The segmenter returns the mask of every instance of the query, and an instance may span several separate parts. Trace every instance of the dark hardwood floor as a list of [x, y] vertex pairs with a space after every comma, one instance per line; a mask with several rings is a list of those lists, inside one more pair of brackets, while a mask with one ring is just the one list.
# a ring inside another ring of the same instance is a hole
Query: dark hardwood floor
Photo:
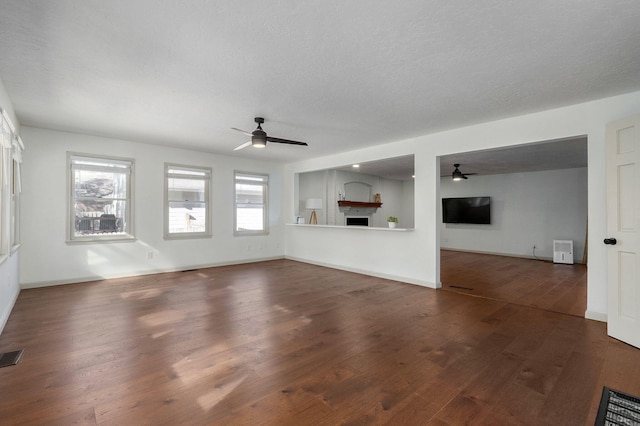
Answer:
[[640, 350], [607, 337], [603, 323], [531, 307], [401, 283], [287, 260], [26, 290], [22, 291], [0, 339], [0, 352], [25, 348], [24, 358], [18, 365], [0, 369], [0, 423], [4, 425], [145, 425], [333, 425], [337, 424], [442, 425], [472, 424], [501, 425], [593, 425], [603, 384], [633, 394], [640, 395]]
[[441, 250], [441, 275], [442, 289], [485, 298], [492, 299], [584, 317], [587, 305], [587, 267], [582, 264], [555, 264], [551, 262], [511, 257], [445, 250]]

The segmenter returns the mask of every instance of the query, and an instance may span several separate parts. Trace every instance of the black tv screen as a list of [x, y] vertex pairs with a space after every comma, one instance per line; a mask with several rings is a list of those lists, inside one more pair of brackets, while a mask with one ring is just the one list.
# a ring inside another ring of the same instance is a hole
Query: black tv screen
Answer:
[[443, 223], [474, 224], [491, 224], [491, 197], [465, 197], [463, 198], [442, 198]]

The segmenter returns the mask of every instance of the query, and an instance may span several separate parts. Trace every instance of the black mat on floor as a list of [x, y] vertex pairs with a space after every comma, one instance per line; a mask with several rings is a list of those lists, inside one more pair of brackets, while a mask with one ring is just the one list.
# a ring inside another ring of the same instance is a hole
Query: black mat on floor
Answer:
[[621, 425], [640, 426], [640, 398], [636, 397], [604, 387], [598, 412], [594, 426], [600, 426], [604, 425], [609, 426]]
[[9, 366], [17, 364], [21, 360], [24, 350], [23, 349], [19, 350], [5, 353], [0, 356], [0, 368]]

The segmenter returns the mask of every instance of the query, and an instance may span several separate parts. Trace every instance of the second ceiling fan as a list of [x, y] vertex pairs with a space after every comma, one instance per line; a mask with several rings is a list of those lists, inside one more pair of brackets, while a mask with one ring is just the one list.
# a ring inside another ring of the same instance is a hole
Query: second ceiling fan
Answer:
[[452, 178], [454, 181], [458, 181], [464, 179], [468, 179], [467, 175], [468, 176], [477, 174], [475, 173], [470, 173], [464, 174], [459, 170], [459, 166], [462, 164], [457, 163], [455, 164], [454, 165], [454, 170], [452, 174]]
[[237, 128], [231, 128], [249, 136], [251, 136], [251, 140], [235, 148], [234, 150], [240, 150], [250, 145], [256, 148], [265, 148], [268, 141], [269, 142], [287, 144], [293, 145], [308, 146], [307, 142], [303, 142], [285, 139], [268, 136], [266, 132], [262, 129], [261, 124], [265, 121], [263, 117], [255, 117], [254, 120], [258, 125], [256, 129], [252, 132], [248, 132]]

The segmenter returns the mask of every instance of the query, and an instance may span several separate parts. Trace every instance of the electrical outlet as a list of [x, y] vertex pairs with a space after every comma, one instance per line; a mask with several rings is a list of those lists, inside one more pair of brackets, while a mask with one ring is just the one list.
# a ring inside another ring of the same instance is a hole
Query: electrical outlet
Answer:
[[154, 255], [153, 251], [149, 251], [147, 254], [147, 258], [149, 259], [153, 259]]

